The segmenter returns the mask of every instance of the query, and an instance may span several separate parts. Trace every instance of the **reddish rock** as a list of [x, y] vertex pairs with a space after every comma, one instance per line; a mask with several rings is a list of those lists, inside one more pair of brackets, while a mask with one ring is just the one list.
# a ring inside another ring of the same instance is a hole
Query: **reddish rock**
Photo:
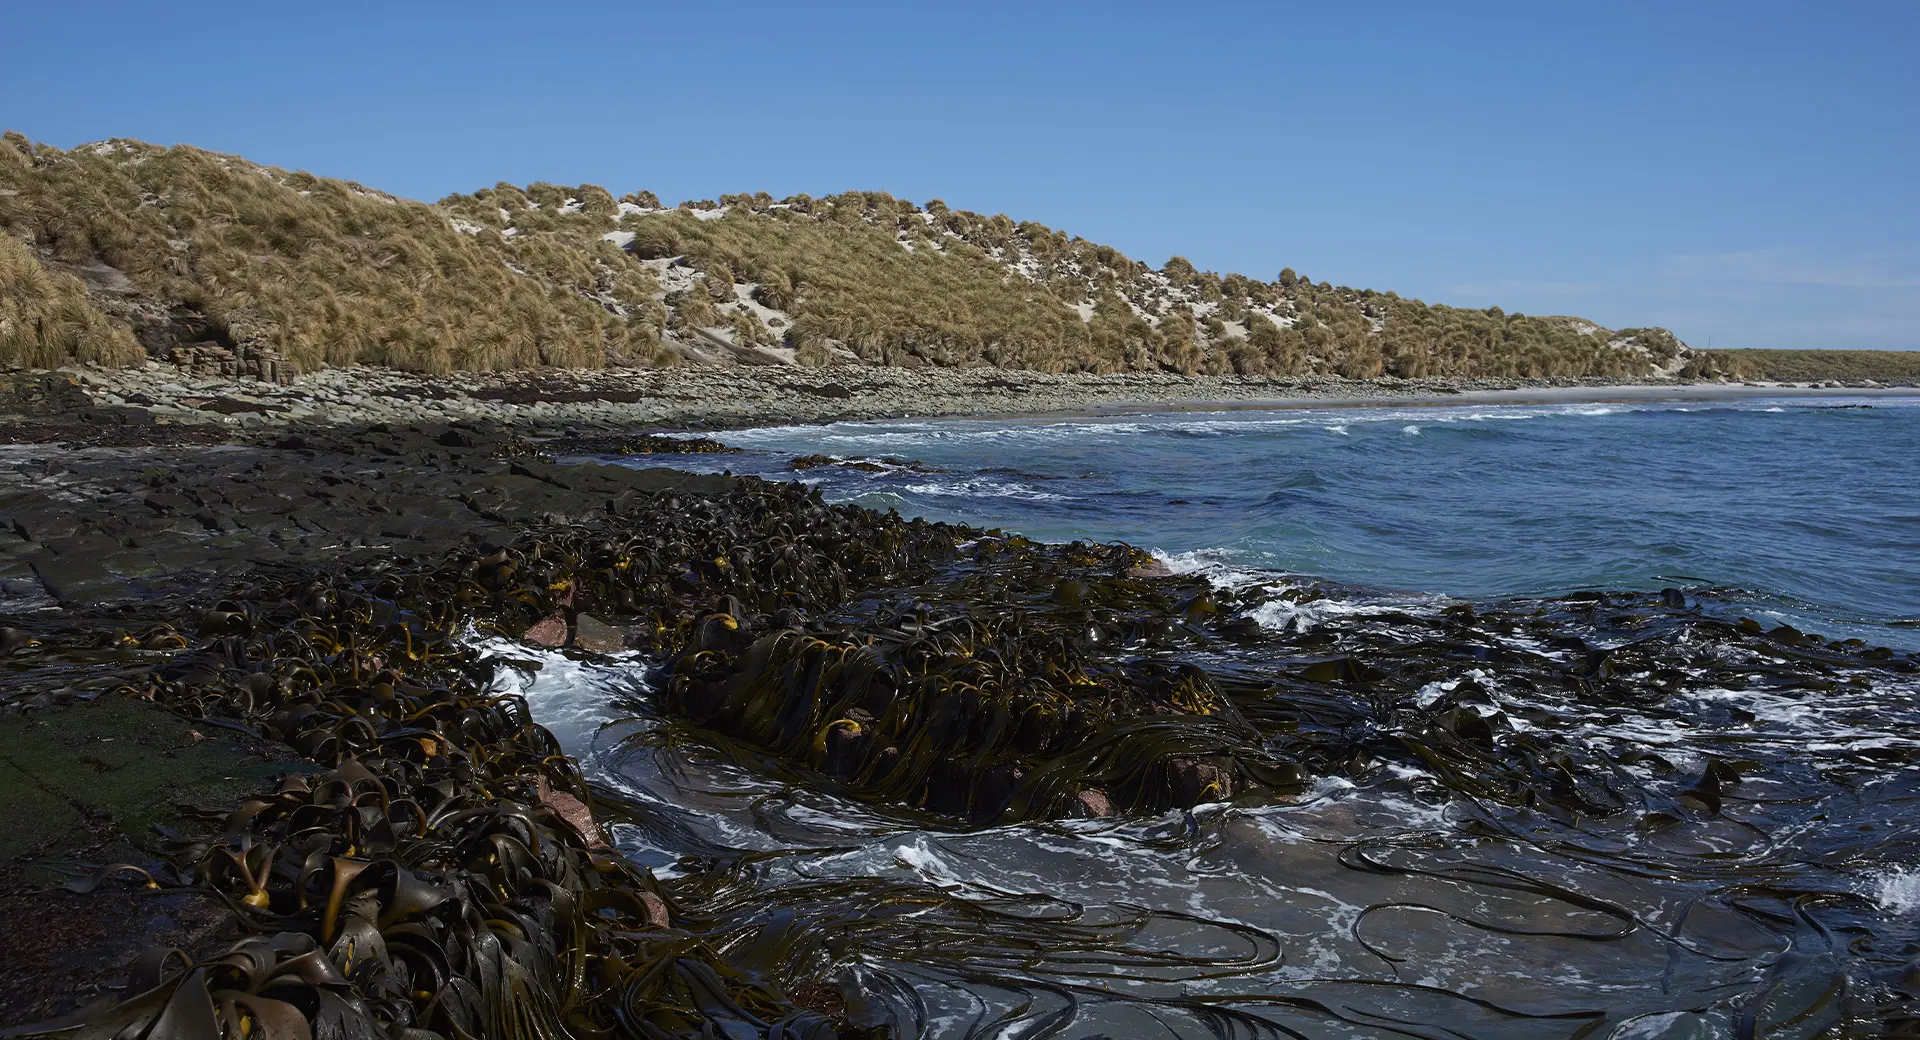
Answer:
[[1080, 815], [1089, 818], [1104, 818], [1112, 816], [1114, 812], [1110, 798], [1105, 792], [1097, 788], [1087, 788], [1082, 790], [1075, 796]]
[[671, 927], [671, 921], [668, 909], [662, 897], [651, 891], [639, 892], [639, 898], [645, 908], [648, 925], [653, 928], [666, 929]]
[[568, 631], [565, 620], [560, 614], [555, 614], [537, 623], [526, 630], [521, 637], [522, 641], [540, 646], [557, 647], [564, 645], [567, 639]]
[[538, 795], [541, 801], [572, 826], [585, 838], [589, 846], [595, 848], [609, 848], [609, 844], [586, 804], [572, 794], [552, 788], [545, 777], [541, 777], [537, 782]]

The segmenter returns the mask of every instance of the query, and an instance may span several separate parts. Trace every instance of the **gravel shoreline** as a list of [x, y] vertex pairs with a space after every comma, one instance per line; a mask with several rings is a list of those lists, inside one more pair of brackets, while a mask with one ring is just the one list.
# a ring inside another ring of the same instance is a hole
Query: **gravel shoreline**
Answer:
[[[587, 425], [628, 429], [694, 430], [910, 417], [1020, 415], [1271, 404], [1406, 402], [1535, 390], [1594, 390], [1645, 385], [1645, 380], [1561, 379], [1387, 379], [1360, 381], [1320, 376], [1284, 378], [1152, 374], [1064, 375], [990, 369], [790, 368], [707, 368], [469, 373], [430, 376], [367, 368], [331, 369], [299, 376], [286, 383], [189, 375], [164, 365], [137, 369], [64, 369], [54, 373], [0, 375], [0, 383], [42, 380], [73, 406], [145, 412], [158, 422], [250, 427], [428, 421], [533, 426]], [[1878, 389], [1880, 384], [1858, 381], [1849, 388]], [[1813, 385], [1840, 390], [1839, 382]]]

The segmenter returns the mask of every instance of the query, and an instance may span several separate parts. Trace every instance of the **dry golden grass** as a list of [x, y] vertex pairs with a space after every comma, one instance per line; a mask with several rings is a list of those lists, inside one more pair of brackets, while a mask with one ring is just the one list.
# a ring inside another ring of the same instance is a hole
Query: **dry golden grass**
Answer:
[[1911, 381], [1920, 380], [1920, 351], [1738, 349], [1713, 351], [1707, 354], [1730, 374], [1745, 378], [1782, 381], [1841, 380]]
[[[1381, 376], [1645, 376], [1683, 350], [1665, 329], [1612, 332], [1572, 318], [1542, 318], [1431, 305], [1387, 294], [1315, 284], [1293, 277], [1270, 283], [1203, 272], [1177, 256], [1157, 272], [1108, 248], [1030, 223], [951, 210], [936, 202], [923, 209], [879, 193], [849, 193], [825, 199], [724, 196], [727, 212], [719, 219], [698, 219], [688, 210], [625, 217], [620, 226], [634, 233], [633, 250], [646, 257], [678, 256], [711, 276], [753, 282], [761, 301], [795, 315], [788, 338], [796, 347], [833, 342], [874, 364], [979, 364], [1052, 371], [1154, 370], [1276, 376], [1332, 372], [1360, 379]], [[699, 300], [679, 304], [698, 310], [684, 322], [713, 325]], [[1092, 304], [1087, 320], [1074, 307]]]
[[89, 302], [83, 283], [72, 275], [48, 271], [31, 249], [10, 235], [0, 234], [0, 364], [49, 369], [76, 362], [120, 366], [140, 361], [145, 355], [128, 328], [113, 323]]
[[[0, 227], [65, 261], [103, 261], [125, 273], [143, 295], [196, 309], [237, 341], [278, 350], [305, 367], [361, 363], [421, 371], [600, 365], [612, 361], [652, 362], [659, 345], [651, 272], [608, 244], [551, 234], [516, 243], [487, 228], [470, 235], [454, 229], [444, 211], [333, 180], [276, 170], [185, 146], [165, 149], [130, 141], [64, 151], [30, 145], [10, 134], [0, 148]], [[615, 310], [621, 300], [640, 304], [638, 313]]]
[[[801, 364], [828, 364], [841, 350], [871, 364], [986, 365], [1046, 371], [1163, 371], [1272, 375], [1564, 377], [1797, 373], [1785, 379], [1911, 374], [1912, 362], [1821, 352], [1690, 352], [1665, 329], [1608, 330], [1577, 319], [1455, 308], [1311, 281], [1288, 269], [1272, 282], [1199, 270], [1178, 256], [1157, 271], [1112, 249], [1041, 226], [858, 191], [822, 199], [736, 194], [663, 212], [651, 192], [616, 198], [599, 186], [500, 185], [430, 205], [196, 149], [117, 141], [60, 152], [9, 133], [0, 144], [0, 230], [32, 247], [8, 252], [8, 333], [0, 359], [66, 356], [112, 364], [140, 358], [127, 332], [87, 305], [84, 292], [34, 259], [106, 263], [125, 273], [149, 309], [187, 308], [239, 343], [278, 350], [303, 366], [373, 364], [420, 371], [666, 364], [676, 356], [668, 344], [790, 347]], [[783, 318], [771, 326], [735, 298], [738, 283]], [[663, 293], [654, 269], [664, 258], [682, 266], [674, 293]]]

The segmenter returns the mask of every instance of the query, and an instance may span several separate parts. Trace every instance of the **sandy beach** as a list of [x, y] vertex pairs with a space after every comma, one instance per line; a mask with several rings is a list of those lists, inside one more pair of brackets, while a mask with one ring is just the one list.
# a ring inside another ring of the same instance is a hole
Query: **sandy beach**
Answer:
[[128, 370], [82, 369], [0, 375], [0, 412], [90, 414], [136, 423], [193, 427], [203, 435], [219, 430], [427, 421], [505, 424], [540, 429], [700, 430], [903, 418], [1092, 416], [1171, 411], [1390, 406], [1473, 405], [1630, 401], [1711, 401], [1753, 397], [1912, 396], [1920, 389], [1877, 384], [1623, 383], [1595, 380], [1266, 378], [1130, 373], [1112, 375], [1035, 373], [995, 369], [936, 369], [744, 367], [465, 373], [432, 376], [364, 368], [328, 369], [283, 383], [194, 376], [158, 365]]
[[1697, 384], [1553, 385], [1437, 392], [1427, 391], [1347, 396], [1303, 395], [1269, 398], [1194, 400], [1153, 400], [1047, 411], [1022, 412], [992, 411], [944, 418], [978, 418], [1037, 419], [1225, 411], [1397, 407], [1447, 407], [1668, 402], [1673, 403], [1766, 399], [1845, 398], [1920, 398], [1920, 387], [1873, 387], [1817, 386], [1801, 384]]

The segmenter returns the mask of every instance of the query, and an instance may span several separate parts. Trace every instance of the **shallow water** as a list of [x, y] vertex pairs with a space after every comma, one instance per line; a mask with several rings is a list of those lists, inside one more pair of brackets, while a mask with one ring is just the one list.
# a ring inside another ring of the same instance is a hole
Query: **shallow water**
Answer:
[[[501, 643], [502, 656], [541, 660], [538, 672], [501, 671], [622, 810], [610, 830], [624, 853], [681, 882], [680, 897], [715, 943], [742, 957], [803, 948], [868, 1000], [856, 1013], [912, 1037], [1336, 1036], [1806, 1036], [1891, 1011], [1920, 949], [1920, 683], [1910, 674], [1747, 654], [1741, 668], [1779, 668], [1783, 682], [1721, 684], [1713, 667], [1690, 669], [1661, 700], [1591, 703], [1530, 679], [1565, 656], [1530, 627], [1486, 624], [1476, 633], [1484, 665], [1461, 664], [1411, 697], [1418, 707], [1457, 702], [1514, 739], [1539, 735], [1571, 750], [1570, 777], [1615, 762], [1604, 783], [1628, 796], [1626, 811], [1587, 814], [1468, 796], [1409, 756], [1314, 782], [1300, 797], [1248, 799], [1146, 818], [1060, 821], [953, 830], [843, 799], [651, 714], [649, 661], [584, 662]], [[1252, 613], [1270, 639], [1206, 664], [1253, 671], [1293, 642], [1376, 651], [1422, 646], [1423, 624], [1463, 597], [1489, 616], [1540, 617], [1569, 589], [1680, 589], [1689, 609], [1912, 648], [1920, 605], [1920, 406], [1880, 398], [1871, 409], [1764, 400], [1727, 405], [1367, 409], [1131, 417], [1121, 420], [864, 424], [726, 434], [754, 453], [671, 462], [806, 478], [832, 498], [1061, 539], [1128, 539], [1227, 588], [1263, 590]], [[785, 469], [791, 456], [815, 453], [912, 458], [944, 472]], [[1710, 662], [1748, 652], [1677, 632]], [[1723, 795], [1698, 793], [1718, 763], [1739, 763]], [[1603, 618], [1584, 632], [1593, 646], [1627, 645]]]

